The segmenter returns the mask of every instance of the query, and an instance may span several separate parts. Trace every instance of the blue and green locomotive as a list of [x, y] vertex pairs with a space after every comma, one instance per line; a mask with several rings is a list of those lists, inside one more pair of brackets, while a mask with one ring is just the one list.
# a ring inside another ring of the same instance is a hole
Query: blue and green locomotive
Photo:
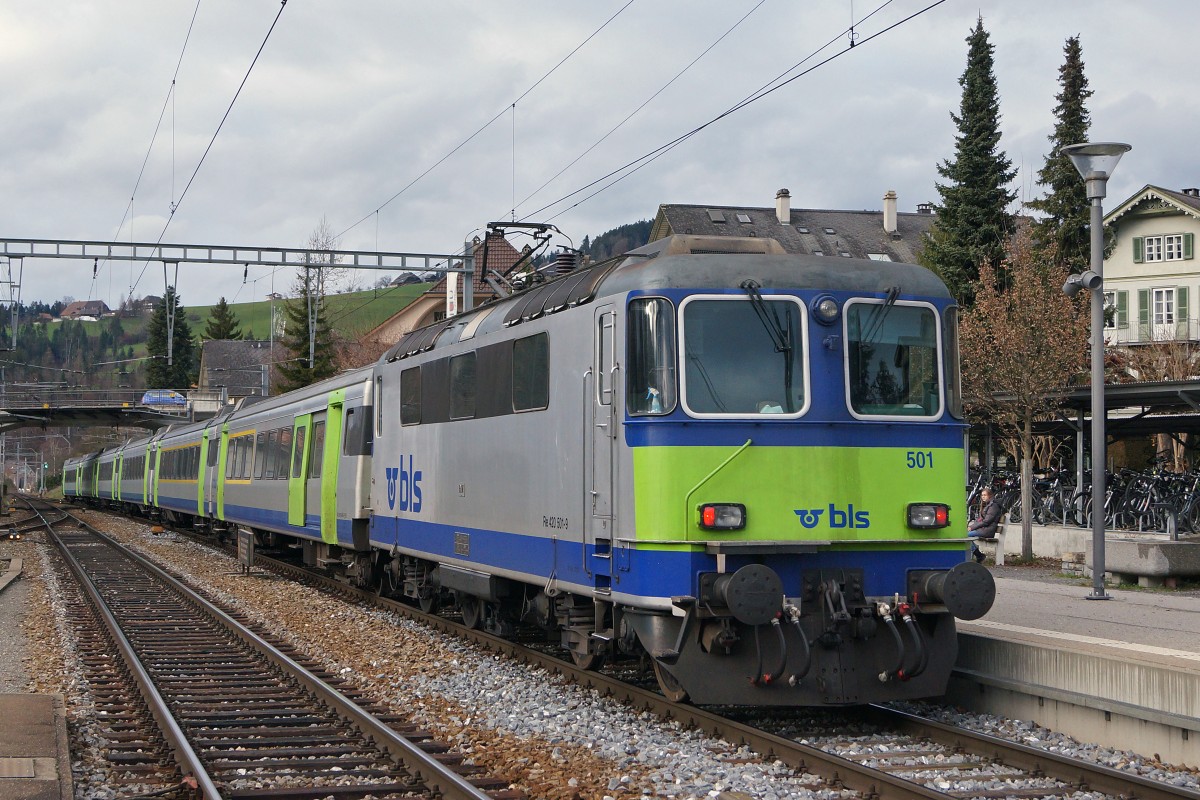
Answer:
[[[407, 334], [374, 365], [68, 464], [66, 492], [165, 513], [177, 523], [253, 530], [263, 544], [300, 542], [306, 562], [430, 609], [451, 604], [469, 624], [503, 634], [531, 621], [549, 630], [578, 663], [590, 666], [623, 653], [646, 658], [667, 696], [696, 702], [762, 705], [844, 705], [942, 694], [956, 653], [955, 619], [983, 616], [995, 596], [988, 570], [965, 558], [964, 433], [958, 382], [957, 308], [941, 281], [923, 268], [907, 264], [785, 254], [774, 240], [676, 235]], [[192, 447], [187, 473], [169, 480], [184, 503], [164, 503], [162, 454]], [[108, 461], [122, 478], [117, 492], [92, 479]], [[140, 477], [123, 468], [123, 453], [141, 454]], [[144, 489], [124, 497], [125, 481]]]

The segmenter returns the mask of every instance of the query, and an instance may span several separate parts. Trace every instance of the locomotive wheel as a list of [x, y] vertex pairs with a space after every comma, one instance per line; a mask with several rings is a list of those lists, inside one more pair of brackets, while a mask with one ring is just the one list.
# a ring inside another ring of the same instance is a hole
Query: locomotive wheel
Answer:
[[418, 592], [418, 605], [421, 611], [427, 614], [432, 614], [438, 607], [437, 592], [434, 588], [429, 588]]
[[571, 657], [573, 662], [577, 668], [585, 670], [596, 670], [600, 668], [604, 662], [604, 655], [595, 653], [581, 654], [571, 650]]
[[670, 672], [654, 658], [653, 663], [654, 672], [660, 689], [666, 698], [674, 702], [682, 702], [688, 699], [688, 693]]
[[471, 629], [479, 629], [483, 618], [484, 604], [481, 599], [472, 595], [464, 595], [459, 596], [459, 608], [462, 615], [464, 625]]

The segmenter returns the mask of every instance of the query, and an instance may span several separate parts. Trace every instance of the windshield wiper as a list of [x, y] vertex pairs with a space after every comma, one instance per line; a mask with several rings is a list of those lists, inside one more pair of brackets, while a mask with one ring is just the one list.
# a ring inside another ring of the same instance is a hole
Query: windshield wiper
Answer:
[[772, 306], [768, 313], [767, 304], [759, 291], [760, 284], [750, 278], [740, 283], [740, 288], [747, 294], [753, 309], [765, 328], [774, 346], [775, 351], [784, 354], [784, 384], [786, 413], [795, 413], [795, 399], [792, 392], [794, 364], [793, 358], [794, 338], [790, 315], [786, 316], [789, 324], [785, 325], [779, 318], [777, 306]]
[[888, 290], [885, 300], [882, 304], [875, 306], [863, 329], [862, 340], [864, 344], [874, 344], [877, 336], [882, 332], [883, 324], [895, 303], [901, 291], [899, 286], [892, 286]]

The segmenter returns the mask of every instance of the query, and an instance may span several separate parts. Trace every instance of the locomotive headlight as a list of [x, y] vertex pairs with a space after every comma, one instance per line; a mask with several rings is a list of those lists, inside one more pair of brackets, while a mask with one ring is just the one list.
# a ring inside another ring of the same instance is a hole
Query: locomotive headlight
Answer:
[[949, 508], [946, 504], [932, 503], [914, 503], [907, 506], [908, 527], [918, 529], [933, 529], [949, 527]]
[[700, 505], [699, 510], [699, 526], [704, 529], [711, 530], [740, 530], [744, 528], [746, 523], [746, 509], [743, 504], [729, 503], [711, 503]]
[[840, 307], [838, 303], [832, 296], [826, 295], [820, 295], [812, 301], [810, 306], [812, 314], [819, 323], [826, 325], [831, 325], [837, 321], [840, 313]]

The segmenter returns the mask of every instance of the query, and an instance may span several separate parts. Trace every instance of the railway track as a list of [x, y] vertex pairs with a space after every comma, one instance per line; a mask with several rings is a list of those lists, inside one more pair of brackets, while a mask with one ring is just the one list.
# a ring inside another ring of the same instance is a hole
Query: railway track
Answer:
[[872, 729], [869, 735], [846, 736], [841, 730], [825, 730], [803, 714], [801, 720], [767, 713], [750, 713], [737, 709], [701, 708], [669, 701], [657, 691], [627, 680], [629, 669], [610, 674], [586, 670], [541, 650], [465, 627], [448, 616], [424, 613], [409, 605], [378, 597], [286, 562], [267, 558], [257, 553], [255, 564], [352, 600], [407, 616], [441, 631], [470, 640], [484, 648], [551, 671], [628, 704], [719, 737], [823, 778], [830, 786], [851, 790], [866, 798], [1028, 798], [1059, 797], [1172, 799], [1200, 800], [1200, 794], [1113, 769], [881, 707], [870, 707], [823, 717], [844, 728], [847, 716]]
[[[97, 708], [109, 723], [107, 750], [120, 782], [187, 786], [204, 798], [288, 797], [292, 798], [435, 797], [477, 800], [523, 797], [505, 784], [474, 772], [442, 744], [321, 670], [301, 655], [276, 644], [196, 594], [166, 572], [66, 514], [53, 513], [41, 519], [48, 537], [59, 547], [89, 606], [72, 614], [86, 624], [77, 637]], [[175, 768], [163, 765], [167, 755]]]

